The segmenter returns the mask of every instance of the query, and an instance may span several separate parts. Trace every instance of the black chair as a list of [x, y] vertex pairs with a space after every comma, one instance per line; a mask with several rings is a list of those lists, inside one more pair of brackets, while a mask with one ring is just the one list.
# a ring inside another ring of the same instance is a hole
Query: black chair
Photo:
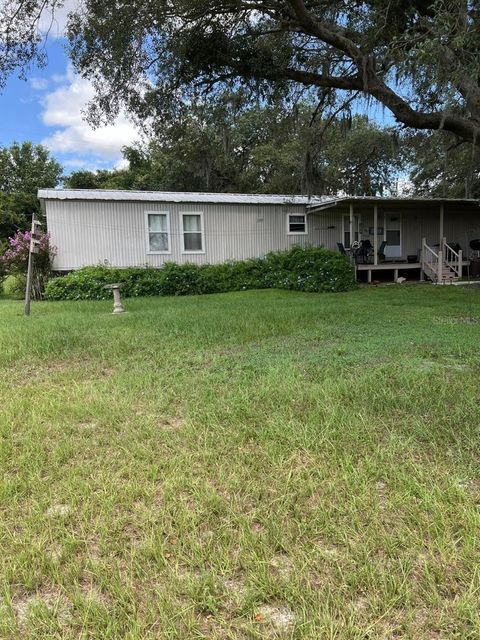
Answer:
[[470, 248], [472, 251], [476, 252], [476, 254], [477, 260], [480, 256], [480, 239], [472, 239], [469, 244]]
[[381, 262], [385, 262], [386, 258], [385, 253], [385, 249], [387, 245], [387, 243], [386, 241], [382, 241], [377, 253], [379, 261]]
[[368, 264], [373, 251], [373, 247], [370, 240], [367, 239], [360, 242], [360, 246], [356, 252], [355, 256], [356, 258], [356, 262], [359, 263]]
[[348, 255], [346, 251], [343, 243], [337, 242], [337, 246], [339, 250], [339, 252], [343, 255]]

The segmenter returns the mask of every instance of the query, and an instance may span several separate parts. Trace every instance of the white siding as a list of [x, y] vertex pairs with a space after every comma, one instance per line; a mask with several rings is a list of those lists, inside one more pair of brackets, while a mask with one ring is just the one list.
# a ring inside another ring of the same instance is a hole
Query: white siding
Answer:
[[[379, 206], [378, 219], [378, 227], [384, 227], [384, 215], [385, 211], [390, 214], [401, 213], [402, 258], [406, 259], [408, 255], [416, 255], [420, 250], [423, 236], [431, 247], [440, 243], [440, 231], [439, 212], [431, 208], [422, 209], [421, 205], [416, 209], [403, 210], [400, 206], [393, 205], [387, 209]], [[458, 242], [461, 246], [466, 257], [470, 254], [469, 243], [473, 238], [480, 238], [480, 212], [463, 211], [450, 206], [445, 208], [444, 219], [444, 236], [448, 242]], [[348, 210], [338, 211], [334, 209], [325, 211], [321, 226], [321, 241], [324, 246], [333, 249], [337, 248], [336, 242], [343, 242], [342, 233], [342, 215], [348, 215]], [[373, 206], [370, 210], [354, 208], [355, 214], [361, 215], [361, 239], [369, 239], [374, 245], [374, 236], [369, 234], [369, 229], [374, 226]], [[378, 235], [378, 247], [383, 240], [383, 235]], [[335, 226], [335, 229], [328, 229], [329, 226]]]
[[[315, 214], [309, 215], [308, 235], [287, 235], [287, 212], [305, 213], [305, 205], [279, 205], [185, 204], [158, 202], [120, 202], [68, 200], [45, 200], [47, 224], [52, 244], [59, 248], [54, 264], [55, 270], [69, 270], [88, 265], [105, 264], [118, 267], [131, 266], [161, 266], [165, 261], [207, 263], [213, 263], [262, 256], [270, 251], [287, 249], [293, 245], [320, 245], [325, 216]], [[170, 212], [171, 254], [148, 254], [145, 220], [145, 211]], [[181, 212], [204, 212], [204, 254], [182, 254], [182, 240]]]
[[[55, 270], [69, 270], [88, 265], [105, 264], [113, 266], [161, 266], [165, 261], [207, 263], [216, 263], [262, 256], [271, 251], [284, 250], [296, 244], [303, 246], [324, 246], [336, 250], [338, 242], [343, 242], [342, 216], [348, 214], [348, 208], [342, 206], [307, 214], [308, 231], [307, 235], [288, 235], [287, 230], [287, 213], [306, 213], [305, 204], [281, 204], [183, 203], [158, 201], [118, 201], [45, 199], [48, 228], [52, 243], [59, 248], [54, 264]], [[402, 213], [402, 258], [418, 253], [423, 236], [431, 246], [439, 243], [439, 209], [418, 203], [402, 209], [401, 203], [393, 203], [386, 206], [379, 202], [378, 225], [384, 227], [384, 211]], [[445, 205], [444, 234], [448, 241], [461, 243], [465, 255], [469, 255], [469, 243], [472, 238], [480, 238], [480, 216], [476, 210], [463, 210], [454, 204]], [[145, 224], [145, 211], [169, 212], [171, 254], [149, 254]], [[204, 218], [204, 254], [182, 254], [182, 239], [181, 212], [201, 212]], [[354, 205], [354, 211], [361, 216], [361, 238], [374, 240], [368, 233], [373, 224], [373, 205]], [[379, 235], [378, 247], [384, 237]]]

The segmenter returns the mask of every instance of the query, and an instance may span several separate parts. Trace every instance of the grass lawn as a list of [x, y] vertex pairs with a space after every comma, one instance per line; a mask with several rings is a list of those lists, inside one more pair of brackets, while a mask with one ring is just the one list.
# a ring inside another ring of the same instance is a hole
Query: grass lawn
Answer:
[[2, 475], [0, 501], [0, 637], [7, 639], [266, 639], [480, 638], [479, 467], [480, 377], [480, 290], [422, 285], [363, 288], [348, 294], [322, 295], [267, 291], [180, 298], [130, 299], [125, 316], [111, 316], [111, 302], [36, 303], [29, 318], [23, 318], [21, 302], [0, 301], [0, 446]]

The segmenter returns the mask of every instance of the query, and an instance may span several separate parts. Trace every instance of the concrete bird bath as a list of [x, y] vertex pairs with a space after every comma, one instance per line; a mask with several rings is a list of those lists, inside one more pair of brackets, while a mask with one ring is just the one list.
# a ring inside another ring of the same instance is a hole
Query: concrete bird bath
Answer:
[[110, 284], [104, 286], [104, 289], [108, 290], [112, 290], [113, 292], [114, 301], [113, 314], [120, 314], [126, 312], [122, 304], [120, 294], [120, 289], [125, 286], [125, 283], [114, 283]]

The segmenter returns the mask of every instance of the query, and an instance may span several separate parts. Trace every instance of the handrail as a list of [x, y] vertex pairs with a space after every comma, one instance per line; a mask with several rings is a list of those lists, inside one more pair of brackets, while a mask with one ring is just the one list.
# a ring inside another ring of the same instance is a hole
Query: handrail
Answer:
[[446, 242], [446, 238], [442, 238], [438, 253], [433, 250], [426, 242], [426, 238], [422, 238], [422, 244], [421, 263], [423, 272], [427, 273], [430, 278], [434, 279], [439, 283], [449, 280], [450, 281], [456, 277], [461, 278], [462, 274], [463, 258], [462, 250], [456, 251]]
[[431, 279], [436, 279], [439, 283], [442, 278], [442, 253], [441, 249], [437, 254], [426, 242], [426, 238], [422, 238], [422, 248], [421, 257], [422, 271], [427, 273]]
[[436, 258], [437, 261], [438, 259], [438, 254], [424, 241], [423, 245], [423, 249], [425, 249]]
[[447, 243], [445, 237], [442, 240], [442, 246], [444, 253], [445, 258], [445, 262], [455, 273], [458, 277], [462, 277], [463, 253], [461, 249], [457, 252]]
[[443, 243], [443, 248], [446, 249], [446, 253], [455, 256], [458, 260], [459, 256], [459, 253], [458, 253], [446, 242]]

